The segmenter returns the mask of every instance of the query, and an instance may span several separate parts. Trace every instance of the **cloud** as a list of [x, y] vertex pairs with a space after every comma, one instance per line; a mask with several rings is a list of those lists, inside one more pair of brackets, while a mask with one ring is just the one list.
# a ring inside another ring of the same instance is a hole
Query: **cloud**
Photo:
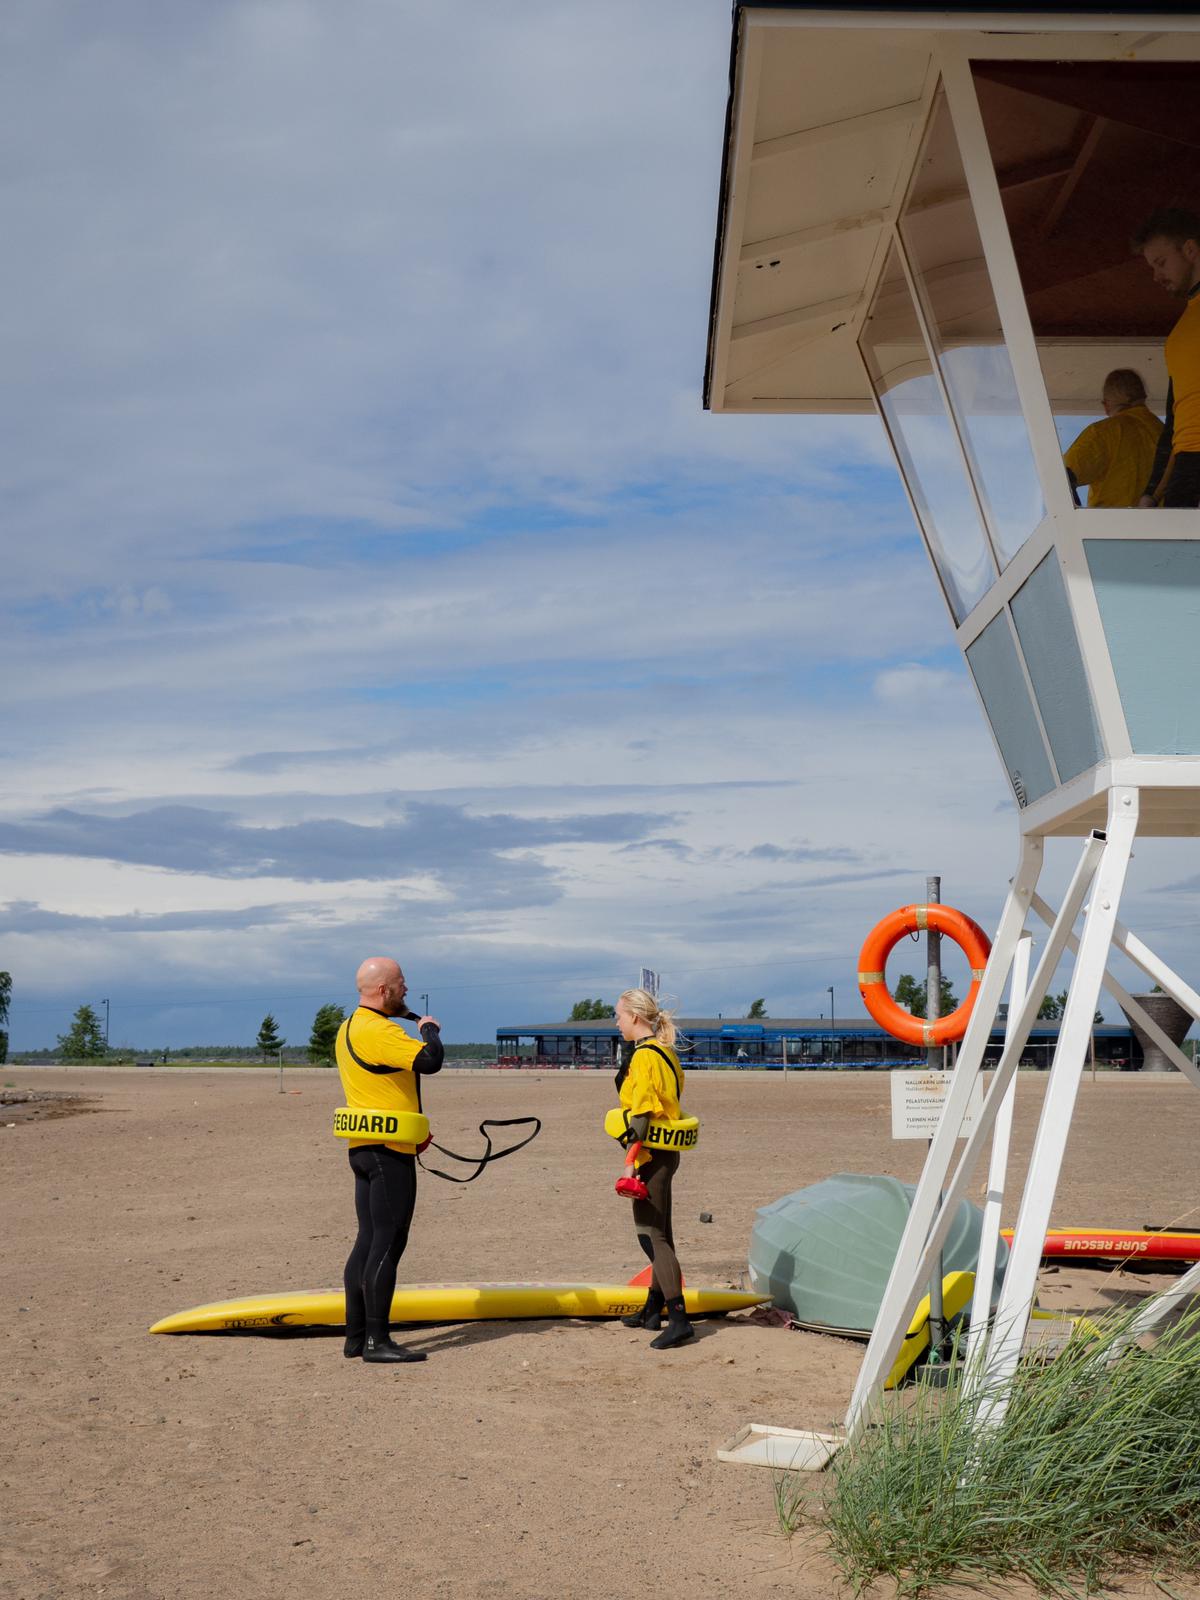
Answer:
[[[269, 1008], [300, 1038], [316, 1004], [343, 993], [363, 952], [394, 947], [449, 1006], [458, 1037], [485, 1037], [511, 1016], [556, 1015], [655, 966], [692, 1010], [728, 1009], [765, 989], [775, 1014], [815, 1012], [825, 985], [845, 983], [866, 927], [941, 870], [948, 898], [988, 924], [1014, 859], [1012, 805], [875, 419], [707, 416], [699, 405], [728, 61], [727, 0], [499, 8], [480, 0], [423, 9], [357, 0], [326, 9], [301, 0], [156, 7], [129, 0], [89, 8], [48, 2], [4, 14], [0, 114], [7, 152], [2, 505], [7, 541], [0, 674], [10, 687], [0, 786], [8, 909], [0, 965], [15, 972], [14, 1037], [36, 1041], [35, 1006], [56, 1007], [64, 960], [83, 991], [136, 1007], [152, 1041], [249, 1036]], [[954, 732], [946, 758], [913, 736], [912, 707]]]
[[7, 23], [6, 144], [18, 175], [5, 192], [11, 239], [7, 354], [17, 523], [41, 548], [14, 548], [9, 584], [59, 594], [73, 581], [104, 586], [115, 554], [177, 558], [181, 550], [285, 549], [334, 524], [368, 526], [396, 545], [431, 525], [452, 529], [488, 505], [517, 515], [536, 498], [586, 517], [620, 480], [654, 486], [684, 463], [699, 485], [720, 481], [724, 461], [836, 480], [834, 442], [852, 440], [854, 462], [883, 459], [879, 429], [862, 419], [808, 420], [799, 439], [789, 419], [713, 422], [698, 407], [727, 51], [725, 9], [676, 1], [553, 14], [541, 5], [506, 11], [468, 0], [448, 14], [349, 0], [335, 14], [292, 0], [270, 5], [213, 4], [147, 21], [144, 5], [116, 0], [99, 26], [84, 26], [75, 7], [29, 7]]
[[117, 588], [82, 597], [84, 608], [94, 615], [115, 613], [124, 621], [137, 618], [154, 618], [169, 615], [173, 607], [168, 596], [160, 587], [153, 585], [142, 590], [138, 590], [126, 584]]
[[783, 847], [770, 843], [762, 843], [749, 849], [737, 853], [741, 859], [766, 861], [773, 863], [805, 863], [813, 861], [851, 861], [861, 859], [859, 852], [845, 847], [817, 847], [806, 845], [791, 847]]
[[917, 868], [903, 867], [885, 868], [881, 867], [852, 873], [831, 874], [805, 880], [804, 887], [807, 889], [856, 883], [864, 883], [893, 878], [905, 878], [915, 882], [918, 876]]
[[963, 667], [956, 670], [932, 667], [919, 663], [907, 662], [884, 670], [875, 677], [874, 690], [877, 697], [883, 704], [903, 706], [915, 714], [942, 714], [947, 705], [961, 703], [969, 686]]
[[152, 914], [134, 912], [105, 916], [57, 912], [30, 901], [13, 901], [0, 906], [0, 934], [9, 936], [54, 933], [77, 935], [97, 933], [112, 934], [158, 935], [165, 933], [225, 932], [264, 927], [274, 927], [303, 918], [307, 920], [320, 913], [320, 908], [299, 906], [282, 903], [216, 910], [191, 910]]
[[619, 853], [624, 855], [634, 853], [657, 852], [674, 856], [678, 859], [686, 861], [693, 859], [695, 852], [681, 840], [668, 838], [651, 838], [623, 846]]
[[663, 820], [647, 814], [621, 813], [530, 818], [507, 814], [471, 815], [463, 808], [409, 800], [403, 819], [369, 826], [331, 817], [277, 826], [247, 826], [231, 814], [186, 806], [163, 806], [122, 816], [101, 816], [62, 808], [21, 821], [0, 822], [0, 852], [104, 859], [222, 878], [286, 878], [307, 883], [434, 875], [442, 885], [485, 905], [542, 903], [561, 894], [553, 871], [531, 853], [551, 845], [627, 842]]
[[266, 751], [240, 755], [223, 763], [224, 770], [237, 773], [272, 775], [293, 769], [323, 765], [333, 759], [359, 764], [383, 760], [388, 753], [384, 746], [359, 745], [336, 748], [325, 747], [307, 750], [285, 751]]

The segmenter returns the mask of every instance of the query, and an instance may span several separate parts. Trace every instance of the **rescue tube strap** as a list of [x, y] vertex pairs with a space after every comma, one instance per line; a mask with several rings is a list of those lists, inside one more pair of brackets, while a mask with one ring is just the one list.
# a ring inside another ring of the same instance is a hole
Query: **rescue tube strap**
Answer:
[[[487, 1164], [515, 1153], [530, 1143], [541, 1132], [542, 1120], [534, 1115], [509, 1119], [485, 1119], [479, 1126], [479, 1133], [483, 1136], [486, 1146], [485, 1153], [479, 1158], [462, 1156], [430, 1140], [431, 1147], [450, 1159], [467, 1164], [476, 1162], [476, 1170], [467, 1177], [458, 1177], [426, 1166], [418, 1152], [417, 1159], [423, 1170], [448, 1181], [463, 1184], [471, 1182], [480, 1176]], [[492, 1138], [486, 1129], [533, 1124], [533, 1131], [522, 1140], [503, 1149], [494, 1152]]]
[[[378, 1074], [393, 1074], [407, 1069], [393, 1065], [368, 1062], [357, 1053], [350, 1039], [350, 1017], [344, 1021], [344, 1039], [347, 1050], [355, 1063], [369, 1073]], [[412, 1073], [416, 1094], [418, 1113], [422, 1113], [421, 1074]], [[405, 1012], [404, 1017], [409, 1020], [418, 1020], [415, 1013]]]
[[648, 1049], [662, 1058], [671, 1069], [675, 1081], [677, 1098], [682, 1096], [682, 1086], [680, 1082], [678, 1068], [664, 1049], [650, 1038], [633, 1042], [633, 1049], [630, 1055], [630, 1060], [620, 1068], [614, 1079], [615, 1087], [620, 1091], [628, 1074], [633, 1055], [640, 1049]]
[[680, 1081], [678, 1068], [664, 1049], [656, 1043], [649, 1040], [644, 1040], [636, 1042], [634, 1054], [640, 1048], [648, 1049], [663, 1059], [671, 1070], [676, 1086], [676, 1094], [678, 1100], [682, 1095], [682, 1086]]

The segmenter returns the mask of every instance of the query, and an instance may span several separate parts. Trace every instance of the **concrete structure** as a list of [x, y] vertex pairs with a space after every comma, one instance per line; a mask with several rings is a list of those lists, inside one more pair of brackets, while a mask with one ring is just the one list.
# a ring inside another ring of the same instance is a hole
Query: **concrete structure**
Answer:
[[[1152, 992], [1145, 994], [1136, 994], [1134, 998], [1142, 1011], [1151, 1017], [1175, 1044], [1181, 1044], [1189, 1031], [1193, 1019], [1186, 1009], [1168, 995]], [[1170, 1072], [1174, 1070], [1173, 1063], [1141, 1026], [1140, 1022], [1130, 1019], [1134, 1037], [1143, 1057], [1142, 1070], [1150, 1072]]]

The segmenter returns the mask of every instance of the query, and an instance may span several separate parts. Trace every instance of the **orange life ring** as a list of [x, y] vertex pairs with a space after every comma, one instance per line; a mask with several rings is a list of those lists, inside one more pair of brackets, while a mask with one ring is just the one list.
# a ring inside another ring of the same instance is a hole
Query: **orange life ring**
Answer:
[[[906, 905], [883, 918], [869, 933], [860, 953], [858, 979], [862, 999], [870, 1015], [894, 1037], [913, 1045], [936, 1046], [962, 1039], [977, 996], [991, 948], [989, 938], [973, 920], [954, 907], [936, 904]], [[966, 997], [953, 1013], [930, 1024], [904, 1010], [892, 997], [886, 985], [885, 972], [888, 955], [903, 936], [931, 929], [952, 939], [962, 949], [970, 965], [970, 986]]]

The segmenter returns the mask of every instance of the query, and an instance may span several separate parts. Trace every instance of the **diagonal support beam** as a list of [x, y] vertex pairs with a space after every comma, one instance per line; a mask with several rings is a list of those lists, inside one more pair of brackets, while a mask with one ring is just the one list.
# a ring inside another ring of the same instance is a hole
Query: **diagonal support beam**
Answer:
[[1022, 835], [1018, 867], [1007, 895], [993, 947], [952, 1076], [951, 1084], [897, 1252], [847, 1414], [846, 1429], [850, 1436], [866, 1423], [868, 1410], [894, 1362], [916, 1305], [928, 1280], [928, 1270], [922, 1278], [916, 1268], [937, 1209], [944, 1179], [952, 1159], [959, 1129], [979, 1075], [982, 1059], [1044, 859], [1042, 840]]
[[[848, 1437], [866, 1422], [866, 1408], [880, 1388], [948, 1234], [956, 1210], [966, 1191], [972, 1170], [993, 1127], [1041, 1003], [1066, 946], [1066, 938], [1080, 912], [1105, 847], [1105, 835], [1094, 831], [1085, 842], [1078, 864], [982, 1106], [950, 1182], [945, 1186], [945, 1175], [967, 1099], [977, 1077], [982, 1047], [967, 1080], [960, 1084], [962, 1054], [910, 1215], [846, 1421]], [[1004, 969], [996, 989], [1001, 989], [1023, 928], [1022, 920], [1010, 934], [1003, 920], [993, 951], [992, 962], [1001, 951]], [[935, 1165], [939, 1139], [947, 1128], [958, 1091], [963, 1091], [951, 1129], [943, 1166]], [[1031, 885], [1020, 900], [1023, 911], [1033, 890]], [[978, 1001], [966, 1039], [980, 1009]], [[883, 1319], [885, 1307], [889, 1313], [885, 1332]], [[946, 1190], [934, 1217], [943, 1185]], [[870, 1358], [879, 1336], [874, 1363]]]
[[1177, 974], [1142, 941], [1118, 921], [1114, 931], [1114, 944], [1160, 986], [1162, 990], [1191, 1013], [1194, 1018], [1200, 1020], [1200, 994]]
[[[992, 1286], [999, 1243], [1001, 1216], [1006, 1180], [1017, 1077], [1015, 1073], [997, 1111], [994, 1130], [976, 1270], [976, 1277], [965, 1347], [965, 1364], [968, 1375], [982, 1368], [990, 1331]], [[1027, 995], [1032, 936], [1024, 932], [1019, 939], [1012, 969], [1005, 1043], [1007, 1047], [1015, 1038], [1015, 1024]]]
[[742, 265], [779, 258], [795, 251], [870, 227], [879, 227], [890, 218], [890, 211], [879, 208], [841, 217], [802, 229], [753, 241], [742, 245], [738, 259]]
[[866, 113], [803, 129], [781, 136], [756, 142], [753, 147], [752, 161], [756, 164], [784, 155], [815, 149], [832, 142], [891, 127], [898, 123], [911, 124], [922, 114], [923, 103], [920, 99], [888, 106]]
[[[1002, 1420], [1032, 1308], [1043, 1247], [1090, 1038], [1093, 1019], [1137, 829], [1138, 790], [1120, 787], [1110, 790], [1107, 833], [1073, 971], [1013, 1239], [1011, 1251], [982, 1379], [987, 1389], [977, 1418], [980, 1429], [996, 1426]], [[1061, 916], [1046, 946], [1048, 955], [1061, 925]], [[1063, 939], [1054, 960], [1061, 954]]]
[[862, 303], [862, 294], [856, 291], [835, 298], [734, 325], [730, 333], [730, 340], [737, 342], [786, 329], [822, 322], [830, 318], [850, 313]]
[[[1103, 979], [1103, 987], [1132, 1018], [1136, 1019], [1163, 1052], [1194, 1086], [1200, 1087], [1200, 1068], [1169, 1037], [1161, 1027], [1107, 969]], [[1200, 1001], [1191, 989], [1145, 947], [1140, 947], [1153, 963], [1155, 974], [1160, 973], [1174, 980], [1179, 993], [1171, 993], [1156, 975], [1156, 979], [1162, 989], [1187, 1009], [1192, 1009], [1179, 995], [1185, 993]], [[1114, 930], [1113, 945], [1136, 961], [1128, 946], [1141, 944], [1118, 922]], [[1032, 910], [1046, 923], [1054, 921], [1051, 909], [1036, 892], [1031, 899]], [[1078, 939], [1072, 934], [1067, 946], [1074, 954], [1078, 949]]]
[[1196, 1262], [1172, 1287], [1154, 1295], [1145, 1302], [1121, 1337], [1110, 1345], [1108, 1355], [1110, 1364], [1141, 1335], [1152, 1331], [1185, 1302], [1200, 1293], [1200, 1262]]

